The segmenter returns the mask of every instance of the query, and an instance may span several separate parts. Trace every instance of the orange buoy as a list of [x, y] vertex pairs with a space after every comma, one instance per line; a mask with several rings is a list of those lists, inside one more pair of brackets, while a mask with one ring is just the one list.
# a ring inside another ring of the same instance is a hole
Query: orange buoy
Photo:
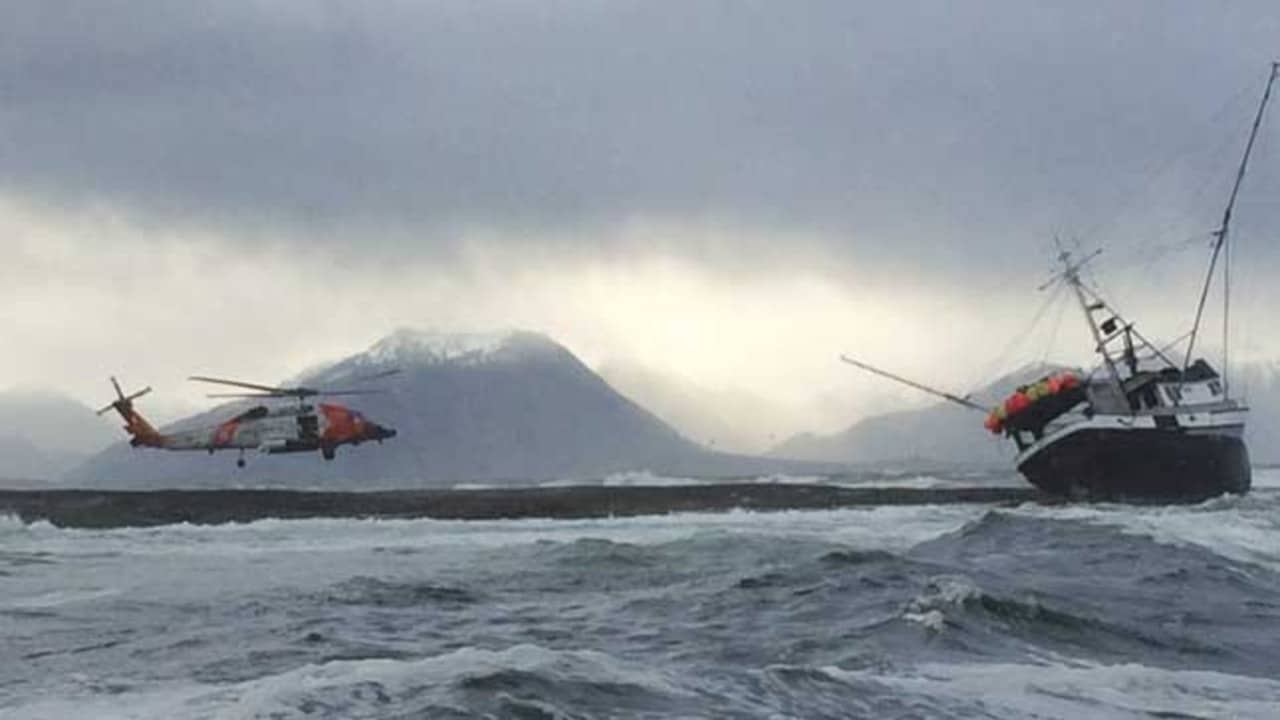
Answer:
[[1024, 391], [1020, 390], [1010, 396], [1006, 401], [1006, 410], [1010, 416], [1020, 413], [1028, 408], [1031, 404], [1031, 400]]

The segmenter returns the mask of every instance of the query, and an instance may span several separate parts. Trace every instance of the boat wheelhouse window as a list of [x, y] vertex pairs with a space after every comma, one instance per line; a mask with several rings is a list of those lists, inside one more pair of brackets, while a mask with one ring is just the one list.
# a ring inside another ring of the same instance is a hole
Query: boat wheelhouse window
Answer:
[[1217, 380], [1211, 380], [1208, 385], [1211, 393], [1216, 396], [1222, 394], [1222, 388], [1220, 382]]
[[1165, 390], [1171, 402], [1171, 404], [1176, 405], [1180, 403], [1182, 398], [1182, 388], [1177, 385], [1170, 385], [1165, 386]]
[[1150, 409], [1156, 408], [1160, 405], [1155, 386], [1153, 385], [1149, 385], [1142, 389], [1141, 397], [1145, 408]]
[[1135, 375], [1124, 383], [1130, 411], [1135, 411], [1160, 407], [1160, 402], [1156, 382], [1160, 376], [1147, 372]]
[[1219, 377], [1218, 373], [1203, 359], [1198, 359], [1185, 371], [1183, 381], [1191, 382], [1204, 380], [1215, 379]]

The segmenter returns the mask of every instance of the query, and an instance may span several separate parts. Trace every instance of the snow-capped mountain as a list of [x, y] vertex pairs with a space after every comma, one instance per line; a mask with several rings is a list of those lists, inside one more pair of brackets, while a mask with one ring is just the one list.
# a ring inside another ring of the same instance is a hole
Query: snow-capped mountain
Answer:
[[366, 364], [371, 366], [429, 364], [478, 364], [508, 358], [520, 347], [535, 345], [539, 338], [535, 334], [512, 331], [481, 333], [450, 333], [402, 328], [375, 343], [368, 351], [351, 359], [356, 364]]
[[[399, 435], [383, 444], [341, 448], [335, 461], [325, 462], [316, 454], [273, 456], [250, 454], [248, 468], [237, 470], [234, 455], [132, 450], [122, 442], [97, 456], [69, 476], [73, 484], [100, 487], [221, 486], [225, 485], [366, 488], [446, 486], [462, 483], [520, 483], [598, 478], [617, 472], [640, 470], [685, 476], [781, 472], [788, 466], [780, 462], [715, 453], [686, 439], [644, 409], [616, 392], [565, 348], [542, 334], [518, 331], [481, 335], [399, 330], [359, 353], [298, 376], [295, 383], [317, 387], [349, 387], [359, 378], [397, 367], [402, 372], [378, 383], [387, 393], [342, 399], [377, 422], [394, 427]], [[224, 406], [182, 421], [181, 425], [217, 422], [244, 408], [244, 403]]]

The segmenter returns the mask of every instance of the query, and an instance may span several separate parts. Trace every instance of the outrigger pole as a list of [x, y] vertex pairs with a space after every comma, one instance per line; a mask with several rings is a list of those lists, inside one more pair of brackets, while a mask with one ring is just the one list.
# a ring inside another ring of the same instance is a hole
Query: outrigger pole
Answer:
[[876, 375], [892, 380], [959, 405], [985, 414], [990, 410], [964, 397], [959, 396], [924, 385], [843, 355], [839, 358], [844, 362]]

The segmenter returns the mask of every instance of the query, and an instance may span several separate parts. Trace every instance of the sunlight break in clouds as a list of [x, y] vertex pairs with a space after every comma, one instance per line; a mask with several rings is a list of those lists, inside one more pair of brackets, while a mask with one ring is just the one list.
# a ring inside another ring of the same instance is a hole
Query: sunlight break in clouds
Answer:
[[[835, 361], [841, 351], [856, 351], [911, 372], [932, 374], [953, 382], [974, 381], [965, 362], [938, 363], [936, 347], [954, 347], [957, 356], [979, 361], [982, 350], [965, 337], [981, 318], [944, 290], [849, 273], [791, 266], [776, 274], [758, 270], [723, 271], [667, 253], [687, 235], [729, 231], [667, 223], [634, 222], [616, 231], [628, 235], [652, 235], [654, 250], [593, 257], [569, 250], [546, 252], [555, 241], [536, 242], [524, 253], [479, 232], [462, 259], [443, 264], [417, 257], [398, 265], [379, 255], [364, 258], [325, 247], [302, 253], [302, 239], [264, 243], [254, 250], [194, 227], [154, 229], [106, 209], [54, 212], [6, 201], [0, 208], [0, 227], [9, 260], [0, 271], [0, 329], [18, 351], [0, 356], [0, 374], [16, 384], [63, 387], [91, 405], [102, 397], [106, 375], [119, 374], [132, 385], [154, 384], [159, 396], [200, 403], [200, 391], [182, 380], [192, 372], [210, 372], [274, 382], [301, 368], [362, 349], [395, 328], [405, 326], [461, 331], [489, 328], [527, 328], [551, 334], [592, 366], [607, 358], [623, 358], [716, 389], [743, 389], [807, 416], [815, 428], [832, 428], [900, 393], [850, 371]], [[829, 402], [833, 393], [847, 400], [846, 408]]]

